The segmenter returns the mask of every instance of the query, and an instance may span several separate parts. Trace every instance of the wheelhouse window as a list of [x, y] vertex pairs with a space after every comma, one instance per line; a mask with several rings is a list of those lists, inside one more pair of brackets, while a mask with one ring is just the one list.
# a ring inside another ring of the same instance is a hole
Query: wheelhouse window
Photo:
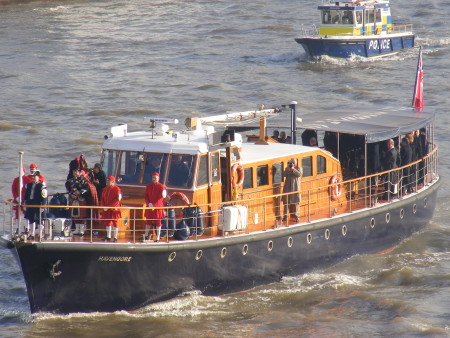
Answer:
[[121, 182], [121, 183], [132, 184], [139, 184], [140, 175], [142, 168], [144, 160], [144, 154], [140, 152], [124, 151], [121, 156], [121, 160], [118, 169], [118, 176]]
[[166, 167], [167, 159], [167, 154], [157, 153], [146, 153], [145, 160], [145, 164], [143, 178], [143, 184], [148, 184], [152, 182], [151, 178], [153, 173], [157, 172], [160, 176], [160, 182], [164, 182], [165, 176]]
[[355, 10], [356, 18], [356, 23], [358, 24], [362, 24], [363, 22], [363, 12], [360, 10], [356, 11]]
[[169, 167], [168, 185], [178, 187], [185, 187], [189, 188], [192, 187], [192, 181], [193, 175], [195, 168], [196, 159], [196, 155], [180, 154], [172, 154], [171, 157]]
[[331, 15], [330, 10], [322, 10], [321, 13], [322, 20], [322, 24], [331, 24]]
[[220, 157], [219, 152], [215, 152], [211, 154], [211, 181], [214, 183], [220, 182]]
[[277, 162], [279, 163], [274, 163], [272, 166], [272, 180], [273, 184], [278, 184], [282, 182], [283, 180], [282, 173], [283, 175], [283, 163], [281, 162]]
[[312, 156], [310, 156], [302, 158], [303, 176], [304, 177], [308, 177], [312, 176]]
[[353, 17], [354, 12], [352, 11], [344, 11], [342, 17], [342, 24], [346, 25], [350, 24], [353, 25], [354, 21], [354, 15]]
[[318, 155], [317, 158], [317, 174], [322, 174], [326, 173], [326, 158], [320, 155]]
[[253, 188], [253, 181], [252, 168], [245, 168], [244, 171], [244, 176], [243, 189], [248, 189]]
[[382, 19], [381, 18], [381, 13], [380, 9], [376, 9], [378, 10], [374, 10], [366, 11], [366, 24], [372, 24], [376, 22], [377, 23], [381, 23]]
[[106, 176], [114, 176], [116, 171], [116, 169], [117, 159], [120, 153], [119, 151], [109, 150], [104, 150], [103, 153], [101, 164], [102, 170], [105, 172]]
[[204, 154], [200, 156], [200, 158], [199, 167], [197, 181], [197, 186], [202, 186], [208, 184], [208, 155]]
[[231, 150], [231, 160], [232, 162], [239, 161], [240, 159], [240, 155], [239, 151], [237, 147], [232, 147]]
[[268, 165], [257, 166], [257, 187], [267, 185], [269, 184], [268, 179]]

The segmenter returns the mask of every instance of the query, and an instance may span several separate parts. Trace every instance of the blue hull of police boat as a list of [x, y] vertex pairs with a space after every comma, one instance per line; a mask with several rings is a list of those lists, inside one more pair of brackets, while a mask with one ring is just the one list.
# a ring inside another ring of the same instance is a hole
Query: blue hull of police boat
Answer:
[[404, 239], [425, 227], [432, 217], [435, 208], [440, 180], [436, 180], [433, 184], [405, 198], [358, 211], [304, 224], [268, 230], [241, 236], [222, 237], [211, 240], [205, 240], [147, 244], [113, 243], [9, 242], [3, 238], [0, 244], [12, 249], [21, 264], [32, 312], [47, 312], [62, 313], [127, 310], [134, 310], [155, 302], [171, 298], [188, 290], [199, 290], [206, 295], [218, 295], [245, 289], [280, 280], [283, 276], [296, 275], [334, 264], [356, 254], [373, 254], [392, 248]]
[[404, 49], [414, 48], [415, 37], [412, 33], [395, 37], [389, 36], [385, 36], [367, 37], [363, 36], [359, 38], [347, 38], [337, 37], [333, 38], [325, 37], [312, 37], [296, 38], [295, 41], [303, 46], [307, 54], [311, 57], [315, 58], [323, 56], [328, 56], [338, 58], [348, 58], [354, 55], [362, 57], [374, 57], [392, 54]]

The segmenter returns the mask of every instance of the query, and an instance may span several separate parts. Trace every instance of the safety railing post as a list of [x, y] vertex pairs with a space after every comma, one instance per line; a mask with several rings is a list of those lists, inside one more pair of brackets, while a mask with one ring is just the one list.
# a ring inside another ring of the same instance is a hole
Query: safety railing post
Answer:
[[311, 220], [311, 191], [312, 190], [308, 189], [308, 196], [307, 213], [307, 219], [309, 223]]
[[263, 205], [263, 218], [264, 226], [264, 230], [268, 230], [266, 228], [266, 198], [267, 200], [266, 196], [263, 201], [264, 202]]

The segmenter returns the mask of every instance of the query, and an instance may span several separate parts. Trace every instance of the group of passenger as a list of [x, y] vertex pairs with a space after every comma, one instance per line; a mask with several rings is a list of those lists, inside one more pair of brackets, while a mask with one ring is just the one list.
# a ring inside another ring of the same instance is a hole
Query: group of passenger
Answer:
[[[95, 164], [92, 170], [88, 168], [84, 155], [80, 156], [69, 162], [69, 171], [65, 185], [68, 197], [68, 204], [75, 207], [70, 209], [74, 230], [71, 234], [83, 236], [86, 230], [86, 220], [90, 218], [100, 220], [105, 227], [106, 233], [104, 240], [117, 242], [118, 236], [118, 222], [121, 217], [120, 209], [122, 196], [121, 190], [116, 184], [114, 176], [106, 176], [99, 163]], [[48, 196], [45, 178], [38, 169], [34, 162], [30, 167], [30, 174], [26, 175], [26, 167], [21, 167], [22, 189], [19, 200], [20, 180], [20, 175], [14, 179], [12, 185], [12, 194], [15, 205], [14, 212], [17, 227], [20, 231], [19, 211], [27, 221], [23, 231], [29, 240], [33, 240], [36, 236], [36, 226], [39, 226], [42, 215], [42, 209], [38, 207], [27, 207], [27, 205], [46, 205]], [[166, 188], [159, 181], [159, 172], [153, 172], [151, 183], [147, 184], [144, 197], [147, 206], [151, 208], [146, 210], [145, 215], [147, 222], [144, 237], [149, 238], [148, 233], [152, 225], [157, 229], [156, 241], [160, 241], [161, 219], [165, 217], [164, 209], [152, 209], [156, 207], [162, 207], [167, 194]], [[76, 206], [102, 206], [103, 210], [84, 208], [76, 208]], [[38, 236], [43, 236], [42, 228]], [[22, 207], [18, 207], [19, 201], [22, 203]]]
[[282, 131], [274, 130], [272, 135], [271, 138], [279, 143], [285, 143], [289, 144], [293, 142], [290, 141], [292, 141], [291, 136], [287, 136], [285, 131]]
[[382, 171], [392, 170], [400, 167], [404, 167], [401, 172], [391, 174], [390, 176], [384, 179], [389, 181], [386, 190], [389, 190], [391, 194], [395, 195], [398, 193], [396, 189], [392, 189], [391, 185], [397, 186], [397, 184], [401, 182], [401, 191], [402, 195], [415, 191], [416, 184], [423, 184], [425, 172], [424, 171], [424, 165], [421, 161], [418, 165], [408, 166], [411, 164], [422, 158], [428, 154], [427, 148], [426, 133], [426, 129], [421, 129], [407, 134], [401, 138], [400, 144], [396, 144], [395, 139], [390, 139], [386, 141], [386, 146], [387, 150], [384, 155], [382, 161]]

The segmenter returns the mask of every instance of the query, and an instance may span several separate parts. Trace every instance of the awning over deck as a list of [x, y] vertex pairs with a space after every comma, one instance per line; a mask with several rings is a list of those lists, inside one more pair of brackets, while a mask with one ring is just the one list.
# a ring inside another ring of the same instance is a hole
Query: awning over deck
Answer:
[[[416, 112], [411, 108], [406, 108], [401, 110], [388, 109], [384, 110], [373, 110], [362, 112], [356, 109], [343, 112], [331, 111], [321, 111], [313, 113], [303, 114], [297, 111], [297, 129], [310, 129], [318, 131], [325, 131], [364, 136], [367, 143], [374, 143], [401, 136], [429, 125], [435, 120], [435, 112]], [[278, 119], [268, 126], [271, 129], [281, 129], [290, 130], [290, 125], [286, 121], [289, 117], [285, 112], [283, 122]], [[228, 129], [234, 129], [238, 131], [257, 129], [257, 125], [240, 126], [229, 126]]]
[[331, 112], [320, 112], [301, 116], [302, 121], [297, 123], [297, 128], [308, 129], [312, 129], [318, 131], [327, 131], [366, 136], [366, 143], [373, 143], [404, 135], [412, 131], [420, 129], [432, 123], [435, 117], [435, 113], [425, 112], [415, 112], [411, 109], [399, 110], [373, 111], [365, 113], [357, 112], [348, 112], [343, 113]]

